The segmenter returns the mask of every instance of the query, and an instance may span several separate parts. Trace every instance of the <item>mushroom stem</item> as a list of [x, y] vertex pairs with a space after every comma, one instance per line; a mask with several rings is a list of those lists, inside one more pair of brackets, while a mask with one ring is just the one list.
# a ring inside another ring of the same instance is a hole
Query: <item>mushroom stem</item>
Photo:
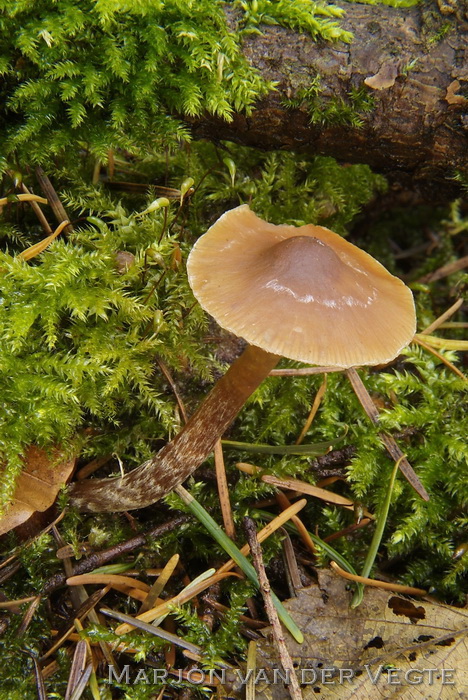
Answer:
[[280, 357], [254, 346], [248, 346], [241, 356], [234, 362], [223, 377], [219, 380], [180, 433], [153, 457], [123, 477], [86, 480], [73, 484], [70, 489], [70, 502], [84, 512], [116, 512], [141, 508], [152, 504], [188, 478], [192, 473], [207, 457], [213, 449], [215, 444], [238, 414], [245, 402], [279, 361]]

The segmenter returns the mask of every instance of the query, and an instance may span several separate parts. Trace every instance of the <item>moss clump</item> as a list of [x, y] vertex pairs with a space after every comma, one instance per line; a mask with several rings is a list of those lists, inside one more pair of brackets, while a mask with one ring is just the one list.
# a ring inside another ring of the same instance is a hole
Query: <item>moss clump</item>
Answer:
[[375, 106], [375, 99], [368, 89], [363, 85], [357, 88], [352, 88], [349, 92], [346, 99], [322, 95], [321, 80], [318, 74], [307, 87], [300, 88], [294, 98], [284, 101], [285, 106], [295, 108], [304, 105], [308, 112], [311, 124], [324, 127], [329, 127], [341, 125], [348, 125], [354, 128], [359, 128], [363, 126], [363, 115], [373, 110]]
[[[241, 53], [240, 35], [228, 27], [224, 10], [226, 5], [218, 0], [173, 0], [169, 2], [112, 0], [86, 1], [67, 0], [57, 3], [50, 0], [11, 2], [1, 0], [0, 37], [0, 71], [3, 76], [0, 98], [2, 104], [0, 150], [5, 158], [13, 158], [13, 153], [24, 155], [29, 163], [46, 163], [53, 157], [66, 158], [70, 143], [74, 143], [106, 161], [109, 148], [119, 148], [138, 153], [189, 137], [187, 129], [175, 115], [198, 116], [206, 111], [230, 121], [234, 111], [250, 111], [256, 99], [272, 88], [248, 63]], [[334, 19], [344, 12], [335, 6], [300, 0], [293, 2], [256, 0], [252, 3], [234, 2], [234, 6], [241, 10], [239, 32], [244, 32], [260, 22], [274, 22], [312, 33], [316, 37], [334, 40], [347, 38]]]
[[[109, 454], [108, 472], [138, 465], [181, 427], [177, 401], [159, 363], [167, 365], [190, 414], [222, 366], [217, 354], [220, 335], [197, 306], [187, 285], [183, 262], [194, 241], [225, 210], [247, 201], [258, 215], [277, 223], [321, 223], [363, 244], [358, 213], [385, 188], [385, 181], [364, 165], [343, 167], [331, 158], [260, 152], [228, 144], [181, 143], [185, 130], [168, 112], [191, 114], [208, 110], [228, 118], [232, 109], [249, 108], [266, 87], [238, 53], [238, 36], [227, 32], [219, 3], [151, 2], [43, 2], [2, 3], [2, 120], [11, 122], [0, 138], [10, 166], [4, 181], [5, 194], [15, 191], [15, 179], [37, 189], [29, 164], [43, 161], [74, 224], [74, 232], [55, 241], [43, 254], [26, 263], [17, 254], [43, 238], [43, 232], [30, 209], [13, 201], [3, 209], [1, 227], [0, 363], [2, 492], [5, 503], [11, 496], [25, 447], [33, 441], [45, 446], [73, 441], [83, 462]], [[363, 379], [383, 407], [382, 425], [396, 436], [432, 497], [423, 504], [399, 477], [378, 563], [404, 582], [433, 588], [448, 601], [462, 601], [468, 560], [451, 556], [467, 539], [464, 427], [462, 382], [437, 360], [413, 346], [386, 371], [366, 370]], [[456, 256], [459, 234], [468, 224], [461, 202], [444, 208], [393, 212], [365, 228], [364, 247], [393, 270], [416, 279]], [[382, 500], [392, 465], [342, 373], [329, 377], [326, 395], [306, 440], [332, 440], [345, 432], [356, 454], [340, 471], [345, 479], [333, 487], [375, 511]], [[255, 392], [232, 429], [232, 439], [291, 445], [299, 433], [321, 379], [271, 377]], [[2, 687], [9, 698], [35, 696], [32, 662], [19, 649], [42, 655], [69, 599], [60, 590], [54, 597], [53, 616], [42, 603], [26, 633], [18, 640], [15, 635], [21, 618], [15, 615], [2, 640]], [[125, 558], [125, 563], [143, 569], [163, 565], [176, 550], [182, 555], [184, 567], [192, 578], [222, 555], [199, 525], [191, 522]], [[233, 610], [211, 637], [192, 611], [180, 612], [181, 634], [204, 646], [210, 662], [239, 655], [239, 614], [247, 593], [243, 583], [224, 583], [223, 600]], [[306, 29], [295, 22], [317, 22], [320, 37], [332, 28], [334, 10], [303, 1], [235, 3], [243, 15], [239, 31], [257, 31], [260, 18]], [[79, 552], [83, 543], [100, 550], [135, 535], [124, 516], [67, 514], [59, 526], [62, 537]], [[45, 535], [31, 548], [18, 548], [22, 570], [2, 585], [11, 600], [42, 590], [46, 577], [63, 569], [51, 537]], [[464, 278], [460, 272], [449, 282], [414, 286], [421, 328], [450, 306]], [[272, 491], [256, 478], [240, 476], [233, 465], [240, 455], [226, 452], [234, 516], [238, 524], [257, 498]], [[351, 524], [354, 515], [312, 500], [302, 515], [309, 529], [325, 536]], [[316, 481], [316, 465], [305, 458], [256, 457], [255, 461], [276, 474]], [[363, 530], [333, 543], [358, 569], [372, 533]], [[191, 484], [192, 491], [220, 523], [221, 517], [207, 470], [199, 470]], [[148, 210], [161, 185], [179, 188], [191, 176], [197, 191], [181, 200], [176, 195], [168, 209]], [[389, 239], [406, 249], [424, 244], [426, 227], [437, 227], [439, 248], [401, 261]], [[171, 496], [165, 502], [137, 514], [137, 525], [142, 531], [170, 516]], [[71, 662], [64, 650], [58, 653], [59, 671], [46, 682], [49, 690], [63, 696]], [[113, 689], [132, 700], [154, 696], [154, 687], [113, 684]], [[160, 644], [134, 634], [141, 658], [153, 653], [161, 664]], [[278, 537], [265, 544], [265, 561], [275, 563], [280, 544]], [[118, 597], [110, 601], [134, 614], [139, 604]], [[92, 638], [114, 641], [113, 632], [93, 626]], [[114, 170], [96, 167], [96, 160], [106, 162], [111, 147]], [[130, 193], [123, 180], [140, 184], [140, 194]], [[456, 363], [454, 352], [441, 352]]]
[[[167, 384], [157, 362], [162, 361], [185, 382], [210, 379], [212, 367], [203, 360], [201, 334], [206, 328], [206, 319], [189, 290], [182, 261], [196, 236], [208, 227], [214, 202], [220, 212], [250, 198], [256, 211], [267, 218], [298, 223], [323, 219], [340, 230], [383, 183], [364, 165], [345, 169], [329, 158], [296, 161], [290, 154], [260, 154], [239, 147], [230, 149], [236, 171], [233, 182], [226, 164], [219, 161], [214, 147], [200, 144], [170, 158], [172, 184], [180, 184], [190, 173], [199, 181], [206, 176], [186, 212], [186, 226], [181, 227], [177, 202], [172, 203], [168, 216], [161, 210], [142, 214], [154, 197], [140, 197], [141, 209], [131, 211], [130, 202], [121, 204], [100, 188], [77, 182], [64, 198], [71, 212], [91, 214], [83, 218], [72, 235], [57, 240], [38, 258], [26, 263], [13, 252], [43, 237], [36, 223], [24, 221], [25, 238], [16, 237], [17, 224], [4, 224], [11, 251], [0, 253], [0, 263], [4, 276], [0, 314], [1, 341], [0, 382], [6, 409], [3, 415], [0, 448], [5, 467], [2, 476], [3, 505], [11, 498], [24, 447], [33, 441], [44, 446], [65, 442], [80, 432], [86, 456], [116, 453], [124, 462], [133, 464], [148, 457], [160, 439], [165, 440], [180, 427], [180, 417], [173, 401], [167, 398]], [[167, 163], [165, 155], [146, 160], [141, 169], [153, 182]], [[13, 217], [18, 210], [11, 203], [6, 215]], [[127, 253], [127, 263], [119, 266], [121, 252]], [[355, 186], [354, 196], [347, 195], [352, 181]]]

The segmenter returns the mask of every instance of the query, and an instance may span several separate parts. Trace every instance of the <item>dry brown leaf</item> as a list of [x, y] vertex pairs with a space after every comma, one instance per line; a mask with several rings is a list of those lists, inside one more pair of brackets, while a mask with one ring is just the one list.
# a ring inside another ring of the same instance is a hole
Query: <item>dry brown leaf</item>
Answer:
[[57, 449], [48, 452], [36, 446], [30, 446], [25, 453], [25, 468], [18, 479], [12, 504], [0, 520], [0, 535], [9, 531], [28, 520], [37, 511], [45, 511], [53, 504], [60, 488], [67, 480], [74, 468], [75, 460]]
[[[449, 700], [453, 698], [468, 698], [468, 610], [431, 602], [418, 601], [375, 589], [366, 589], [363, 604], [353, 611], [349, 606], [352, 595], [345, 581], [329, 571], [319, 571], [319, 584], [299, 591], [298, 596], [286, 602], [285, 606], [304, 633], [305, 641], [301, 646], [288, 635], [286, 640], [301, 682], [304, 700], [320, 698], [336, 700], [359, 700], [395, 698], [402, 700]], [[264, 675], [257, 676], [256, 689], [256, 700], [283, 700], [288, 696], [284, 684], [273, 675], [273, 669], [280, 669], [276, 651], [270, 642], [272, 628], [265, 628], [262, 632], [267, 639], [257, 644], [257, 674], [268, 674], [269, 682], [265, 681]]]

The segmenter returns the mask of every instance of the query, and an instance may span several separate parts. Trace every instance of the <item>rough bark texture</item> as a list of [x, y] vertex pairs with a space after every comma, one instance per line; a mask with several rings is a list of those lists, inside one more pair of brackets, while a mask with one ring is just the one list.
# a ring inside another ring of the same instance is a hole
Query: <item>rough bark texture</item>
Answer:
[[[250, 117], [236, 114], [230, 124], [208, 117], [193, 123], [194, 136], [232, 140], [260, 148], [296, 150], [331, 155], [342, 161], [366, 163], [400, 181], [441, 182], [451, 178], [456, 170], [468, 166], [468, 57], [467, 44], [468, 12], [463, 5], [439, 1], [439, 6], [424, 2], [420, 6], [408, 9], [341, 3], [347, 14], [341, 21], [342, 27], [354, 33], [352, 44], [316, 42], [309, 36], [276, 26], [262, 26], [262, 35], [250, 35], [244, 46], [245, 55], [266, 79], [278, 81], [277, 89], [260, 102]], [[321, 78], [322, 90], [319, 99], [325, 107], [333, 99], [340, 98], [349, 103], [349, 90], [364, 85], [364, 80], [377, 76], [372, 82], [388, 86], [381, 89], [368, 87], [375, 100], [375, 109], [362, 115], [363, 127], [355, 128], [348, 125], [312, 124], [306, 102], [293, 109], [284, 106], [284, 100], [297, 96], [299, 90], [309, 87], [317, 73]], [[445, 24], [448, 28], [446, 35], [436, 41], [436, 34]], [[236, 15], [230, 9], [229, 20], [235, 23]]]

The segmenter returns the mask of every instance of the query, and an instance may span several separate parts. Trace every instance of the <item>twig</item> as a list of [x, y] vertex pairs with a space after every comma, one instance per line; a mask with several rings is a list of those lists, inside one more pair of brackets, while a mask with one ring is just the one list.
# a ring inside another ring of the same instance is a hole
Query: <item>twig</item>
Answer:
[[270, 376], [306, 376], [325, 373], [342, 372], [344, 368], [329, 366], [324, 366], [322, 367], [310, 367], [294, 369], [274, 369], [270, 371]]
[[70, 700], [76, 688], [81, 681], [85, 669], [86, 663], [87, 645], [85, 640], [81, 639], [76, 646], [70, 671], [64, 700]]
[[[31, 200], [30, 203], [32, 208], [36, 214], [40, 222], [42, 227], [46, 233], [48, 235], [52, 234], [52, 229], [47, 220], [42, 210], [36, 201]], [[27, 194], [32, 194], [23, 182], [21, 186], [23, 191], [23, 192]]]
[[[410, 464], [397, 444], [393, 437], [381, 432], [379, 436], [393, 460], [399, 462], [399, 467], [404, 476], [414, 489], [424, 500], [429, 501], [429, 496]], [[350, 368], [345, 371], [355, 393], [368, 417], [374, 425], [378, 425], [380, 416], [378, 411], [360, 377], [354, 368]]]
[[350, 534], [356, 530], [367, 526], [372, 521], [368, 518], [364, 518], [357, 523], [354, 523], [347, 527], [337, 532], [333, 533], [329, 535], [324, 538], [324, 542], [330, 542], [336, 539], [346, 536]]
[[[293, 515], [291, 518], [292, 523], [294, 524], [305, 546], [312, 554], [315, 558], [317, 551], [315, 545], [301, 519], [297, 515]], [[279, 490], [276, 494], [276, 499], [283, 511], [289, 508], [291, 504], [285, 493]]]
[[458, 376], [465, 381], [467, 381], [466, 376], [451, 362], [434, 348], [428, 344], [420, 337], [415, 338], [415, 342], [438, 359], [444, 364], [452, 371]]
[[174, 554], [169, 560], [149, 590], [147, 595], [140, 608], [138, 614], [140, 614], [150, 609], [155, 606], [156, 602], [178, 564], [180, 558], [179, 554]]
[[416, 595], [420, 596], [428, 594], [426, 590], [389, 582], [382, 581], [352, 574], [344, 570], [335, 562], [331, 560], [330, 565], [338, 574], [344, 578], [361, 584], [410, 595]]
[[257, 539], [256, 529], [254, 520], [248, 517], [244, 517], [244, 526], [247, 538], [250, 545], [253, 563], [258, 575], [259, 585], [263, 598], [266, 612], [272, 628], [274, 642], [279, 653], [280, 660], [288, 678], [287, 683], [288, 689], [292, 700], [302, 700], [302, 695], [298, 681], [295, 672], [294, 666], [286, 644], [285, 639], [276, 610], [271, 597], [271, 591], [269, 581], [266, 574], [260, 545]]
[[[89, 613], [97, 604], [110, 590], [110, 586], [106, 586], [106, 587], [95, 592], [87, 598], [84, 604], [75, 612], [74, 620], [80, 620], [87, 616]], [[75, 625], [73, 621], [61, 635], [59, 631], [59, 638], [43, 655], [40, 660], [43, 661], [50, 656], [68, 639], [75, 629]]]
[[235, 540], [235, 529], [230, 502], [228, 485], [227, 481], [224, 461], [221, 440], [218, 440], [214, 448], [214, 457], [217, 482], [219, 498], [225, 531], [228, 537]]
[[39, 595], [30, 603], [21, 623], [18, 628], [16, 632], [16, 637], [20, 637], [24, 635], [28, 628], [34, 616], [41, 601], [41, 596]]
[[439, 280], [463, 269], [468, 266], [468, 256], [465, 256], [457, 260], [446, 264], [434, 271], [418, 279], [417, 283], [428, 284]]
[[[329, 503], [336, 504], [348, 509], [354, 510], [354, 501], [328, 490], [320, 488], [299, 480], [289, 478], [284, 479], [268, 474], [262, 474], [260, 478], [264, 482], [278, 487], [282, 489], [296, 491], [313, 496]], [[249, 464], [243, 463], [237, 463], [236, 466], [245, 473], [254, 474], [260, 469]], [[366, 510], [365, 514], [368, 517], [373, 517]]]
[[441, 326], [445, 321], [456, 313], [463, 303], [463, 299], [461, 297], [441, 315], [436, 319], [427, 327], [420, 334], [429, 334]]
[[85, 479], [93, 473], [111, 459], [112, 454], [108, 454], [101, 457], [96, 458], [85, 465], [76, 473], [76, 478], [79, 480]]
[[[162, 524], [157, 526], [148, 532], [137, 536], [103, 551], [95, 553], [77, 563], [73, 568], [71, 575], [77, 575], [87, 573], [94, 569], [104, 565], [117, 557], [142, 547], [165, 534], [178, 528], [190, 519], [190, 516], [184, 515], [179, 516]], [[56, 589], [65, 585], [68, 576], [63, 573], [52, 576], [46, 583], [43, 590], [43, 595], [48, 595]]]
[[283, 537], [282, 544], [284, 559], [286, 567], [286, 572], [291, 596], [296, 596], [299, 589], [303, 587], [301, 581], [299, 570], [294, 550], [290, 536], [283, 528], [282, 533]]
[[100, 613], [124, 623], [129, 624], [148, 633], [159, 637], [171, 643], [195, 653], [202, 653], [201, 647], [195, 645], [183, 639], [160, 628], [144, 622], [131, 616], [106, 608], [101, 608]]
[[156, 357], [156, 361], [169, 384], [176, 399], [183, 421], [185, 424], [188, 420], [188, 419], [184, 404], [179, 394], [177, 387], [167, 366], [160, 357]]
[[304, 426], [300, 434], [295, 443], [297, 445], [301, 444], [312, 423], [319, 408], [322, 399], [325, 393], [327, 385], [327, 375], [325, 374], [321, 385], [315, 397], [311, 410]]
[[[36, 176], [40, 186], [46, 197], [59, 224], [63, 221], [69, 219], [68, 215], [59, 198], [51, 182], [40, 166], [36, 167]], [[69, 223], [64, 231], [69, 235], [73, 230], [73, 226]]]
[[[257, 535], [259, 542], [263, 542], [286, 522], [294, 517], [297, 512], [303, 508], [304, 508], [307, 503], [306, 499], [302, 499], [291, 505], [279, 515], [273, 518]], [[228, 571], [234, 567], [236, 563], [232, 558], [218, 569], [218, 573], [224, 572]], [[249, 545], [247, 544], [240, 549], [242, 555], [247, 556], [250, 551]]]
[[255, 690], [255, 682], [256, 660], [256, 646], [257, 646], [255, 641], [250, 641], [248, 646], [247, 663], [246, 667], [247, 675], [248, 680], [247, 680], [245, 692], [245, 700], [255, 700], [256, 691]]

